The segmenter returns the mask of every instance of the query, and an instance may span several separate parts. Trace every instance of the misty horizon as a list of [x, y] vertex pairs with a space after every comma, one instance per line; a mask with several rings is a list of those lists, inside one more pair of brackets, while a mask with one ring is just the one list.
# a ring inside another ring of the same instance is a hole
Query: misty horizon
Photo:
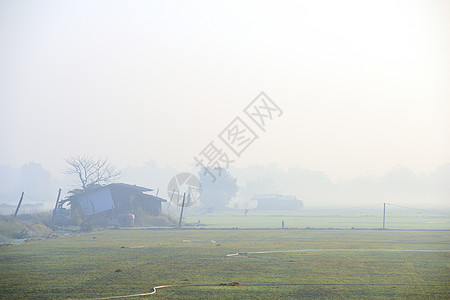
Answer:
[[[448, 208], [447, 196], [450, 192], [447, 179], [450, 175], [450, 164], [444, 164], [428, 174], [418, 174], [406, 167], [397, 166], [382, 176], [366, 176], [338, 182], [332, 182], [325, 172], [300, 168], [282, 169], [272, 164], [267, 166], [261, 165], [255, 165], [244, 168], [231, 167], [230, 174], [237, 179], [238, 193], [232, 200], [229, 207], [254, 208], [255, 203], [250, 200], [254, 194], [275, 194], [294, 195], [304, 202], [305, 208], [324, 207], [334, 208], [345, 207], [366, 207], [385, 202], [391, 202], [395, 204], [412, 206], [416, 208]], [[0, 164], [0, 203], [16, 204], [22, 191], [31, 196], [27, 203], [45, 203], [45, 208], [51, 208], [54, 204], [58, 188], [63, 188], [63, 195], [77, 186], [75, 177], [60, 172], [58, 178], [38, 163], [28, 163], [19, 168], [13, 168]], [[161, 167], [151, 160], [138, 167], [129, 166], [121, 170], [121, 176], [115, 181], [143, 186], [154, 189], [154, 193], [158, 190], [161, 197], [168, 199], [167, 190], [167, 184], [172, 177], [181, 172], [187, 171], [198, 174], [200, 170], [193, 168], [189, 170], [178, 170], [170, 166]]]

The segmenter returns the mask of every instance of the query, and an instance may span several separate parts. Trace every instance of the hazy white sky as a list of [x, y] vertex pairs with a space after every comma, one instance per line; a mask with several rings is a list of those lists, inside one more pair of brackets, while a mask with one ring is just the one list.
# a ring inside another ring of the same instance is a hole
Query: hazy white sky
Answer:
[[171, 165], [181, 170], [188, 168], [197, 154], [227, 126], [260, 91], [264, 91], [283, 109], [284, 114], [269, 125], [267, 131], [236, 160], [236, 166], [274, 163], [283, 168], [298, 167], [326, 172], [334, 181], [363, 175], [385, 173], [399, 164], [420, 172], [430, 172], [439, 165], [450, 161], [450, 1], [124, 1], [0, 1], [0, 164], [18, 166], [31, 161], [40, 163], [56, 175], [64, 166], [64, 157], [75, 154], [89, 154], [108, 158], [120, 168], [140, 165], [151, 159], [162, 165]]

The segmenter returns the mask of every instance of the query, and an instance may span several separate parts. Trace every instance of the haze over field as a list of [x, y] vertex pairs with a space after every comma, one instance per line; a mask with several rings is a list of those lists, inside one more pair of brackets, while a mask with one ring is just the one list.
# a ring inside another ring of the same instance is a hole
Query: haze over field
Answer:
[[106, 157], [123, 172], [121, 181], [160, 189], [164, 198], [168, 180], [178, 172], [193, 170], [194, 158], [237, 116], [242, 116], [244, 109], [262, 90], [283, 110], [283, 114], [269, 123], [266, 132], [258, 132], [259, 138], [239, 157], [233, 156], [230, 171], [237, 178], [240, 189], [237, 199], [244, 208], [253, 193], [273, 193], [294, 194], [308, 206], [355, 205], [388, 201], [417, 207], [448, 205], [450, 197], [450, 46], [450, 3], [446, 1], [380, 1], [363, 3], [359, 1], [214, 1], [35, 1], [0, 1], [0, 202], [16, 203], [22, 190], [32, 197], [29, 201], [53, 204], [59, 187], [72, 189], [72, 181], [61, 173], [68, 156], [78, 154]]

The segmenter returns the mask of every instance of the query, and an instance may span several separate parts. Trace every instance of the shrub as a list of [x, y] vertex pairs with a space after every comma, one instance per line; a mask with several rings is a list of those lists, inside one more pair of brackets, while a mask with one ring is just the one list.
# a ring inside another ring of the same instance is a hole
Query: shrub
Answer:
[[8, 221], [0, 223], [0, 234], [9, 238], [16, 239], [22, 239], [27, 238], [29, 237], [28, 232], [28, 228], [26, 228], [23, 224], [19, 223], [12, 219], [8, 220]]
[[47, 223], [51, 223], [52, 219], [52, 214], [54, 213], [50, 210], [46, 210], [48, 211], [40, 211], [28, 214], [20, 214], [17, 216], [17, 220], [21, 221], [37, 223], [42, 223], [46, 224]]
[[140, 213], [135, 215], [135, 225], [140, 226], [159, 226], [164, 227], [171, 226], [176, 224], [176, 220], [170, 216], [164, 215], [156, 216], [152, 216], [144, 213]]

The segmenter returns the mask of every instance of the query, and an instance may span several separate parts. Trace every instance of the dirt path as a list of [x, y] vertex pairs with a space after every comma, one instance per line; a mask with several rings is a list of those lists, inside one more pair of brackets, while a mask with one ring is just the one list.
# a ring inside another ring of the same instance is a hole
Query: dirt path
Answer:
[[445, 253], [449, 253], [450, 250], [439, 250], [417, 249], [300, 249], [296, 250], [279, 250], [265, 251], [245, 252], [241, 252], [229, 254], [225, 256], [230, 257], [244, 256], [250, 254], [259, 254], [280, 253], [306, 252], [343, 252], [347, 251], [352, 252], [424, 252]]

